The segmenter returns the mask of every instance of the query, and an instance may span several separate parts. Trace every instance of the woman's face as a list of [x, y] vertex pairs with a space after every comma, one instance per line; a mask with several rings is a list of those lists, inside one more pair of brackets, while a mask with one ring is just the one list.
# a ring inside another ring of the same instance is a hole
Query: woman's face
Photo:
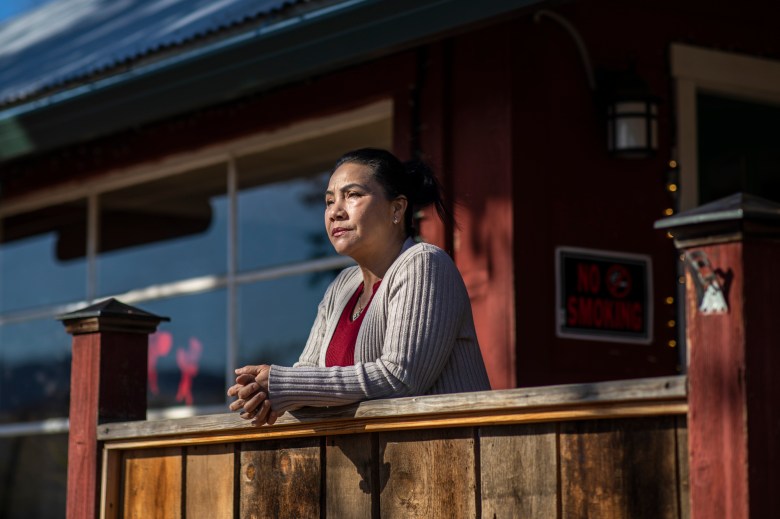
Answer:
[[[337, 253], [349, 256], [359, 262], [371, 259], [372, 255], [382, 254], [399, 240], [403, 240], [403, 210], [405, 206], [404, 199], [388, 200], [382, 187], [375, 179], [369, 167], [355, 163], [344, 163], [331, 176], [325, 197], [325, 225], [330, 240]], [[394, 216], [398, 223], [393, 223]]]

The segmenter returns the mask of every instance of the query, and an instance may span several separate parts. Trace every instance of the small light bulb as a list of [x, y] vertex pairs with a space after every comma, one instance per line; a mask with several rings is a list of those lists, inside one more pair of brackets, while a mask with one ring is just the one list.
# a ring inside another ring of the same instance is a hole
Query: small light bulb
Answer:
[[671, 238], [670, 239], [674, 237], [672, 233], [671, 232], [667, 232], [666, 234], [667, 238]]
[[676, 184], [672, 183], [670, 183], [667, 187], [668, 191], [671, 192], [676, 192], [678, 188]]
[[669, 167], [671, 168], [675, 168], [677, 167], [677, 163], [676, 160], [670, 160], [669, 163]]
[[665, 302], [668, 305], [672, 305], [674, 302], [674, 298], [670, 296], [671, 297], [666, 297]]
[[677, 343], [675, 340], [670, 340], [668, 341], [668, 345], [671, 349], [672, 348], [676, 347]]
[[675, 327], [676, 323], [674, 320], [670, 320], [667, 322], [667, 326], [670, 328], [671, 328]]
[[684, 276], [680, 276], [678, 279], [679, 284], [684, 284], [685, 282], [685, 278]]

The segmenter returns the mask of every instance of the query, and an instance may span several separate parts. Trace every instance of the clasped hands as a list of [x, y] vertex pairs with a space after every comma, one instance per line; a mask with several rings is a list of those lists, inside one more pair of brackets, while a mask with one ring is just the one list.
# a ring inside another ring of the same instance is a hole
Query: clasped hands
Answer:
[[270, 369], [270, 365], [249, 365], [235, 370], [236, 378], [236, 384], [229, 388], [227, 394], [231, 397], [236, 397], [235, 401], [231, 403], [229, 407], [232, 412], [241, 410], [240, 417], [247, 420], [252, 420], [252, 425], [274, 424], [279, 415], [273, 410], [271, 402], [268, 398], [269, 392], [268, 388]]

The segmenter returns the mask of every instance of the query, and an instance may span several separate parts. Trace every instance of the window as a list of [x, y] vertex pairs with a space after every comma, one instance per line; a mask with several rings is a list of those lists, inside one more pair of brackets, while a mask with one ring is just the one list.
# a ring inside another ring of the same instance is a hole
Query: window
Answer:
[[[52, 510], [64, 510], [67, 452], [67, 420], [70, 379], [70, 338], [54, 317], [110, 296], [172, 320], [162, 324], [149, 341], [148, 401], [152, 415], [163, 416], [227, 411], [225, 390], [233, 381], [233, 368], [247, 363], [294, 363], [302, 349], [319, 302], [334, 274], [352, 262], [333, 253], [323, 229], [323, 197], [329, 168], [340, 153], [362, 146], [391, 147], [391, 102], [384, 101], [329, 117], [300, 123], [279, 130], [107, 176], [77, 188], [36, 193], [32, 199], [5, 202], [0, 209], [0, 477], [6, 484], [0, 491], [0, 517], [45, 517]], [[43, 499], [31, 489], [39, 488], [42, 468], [47, 492]]]

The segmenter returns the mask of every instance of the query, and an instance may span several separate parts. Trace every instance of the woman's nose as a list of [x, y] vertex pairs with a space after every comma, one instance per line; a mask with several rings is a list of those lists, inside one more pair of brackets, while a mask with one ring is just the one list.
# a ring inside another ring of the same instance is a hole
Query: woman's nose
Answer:
[[335, 201], [328, 206], [328, 212], [327, 216], [332, 220], [338, 220], [343, 218], [344, 214], [343, 205], [339, 201]]

